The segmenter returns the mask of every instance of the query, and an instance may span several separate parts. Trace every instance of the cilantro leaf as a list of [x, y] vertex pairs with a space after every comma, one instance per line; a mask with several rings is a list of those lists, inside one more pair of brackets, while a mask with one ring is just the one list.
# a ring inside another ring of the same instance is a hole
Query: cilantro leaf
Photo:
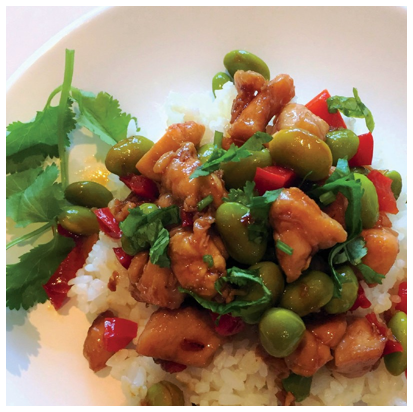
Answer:
[[243, 189], [230, 189], [229, 193], [228, 194], [228, 198], [223, 198], [224, 203], [225, 202], [234, 202], [242, 204], [248, 207], [252, 202], [252, 200], [254, 196], [254, 191], [255, 183], [250, 181], [247, 181]]
[[124, 221], [120, 223], [120, 227], [128, 244], [128, 253], [135, 254], [145, 250], [150, 250], [150, 254], [151, 262], [162, 267], [170, 267], [170, 262], [167, 253], [167, 248], [169, 244], [169, 233], [164, 226], [180, 223], [179, 210], [178, 206], [170, 206], [170, 207], [158, 209], [146, 215], [140, 208], [131, 209], [129, 215]]
[[29, 169], [12, 175], [6, 176], [6, 199], [13, 195], [21, 192], [28, 188], [35, 180], [37, 176], [44, 170], [40, 167], [38, 167], [33, 169]]
[[362, 263], [360, 263], [356, 266], [358, 270], [359, 269], [363, 276], [363, 277], [367, 284], [373, 284], [375, 283], [382, 284], [382, 279], [386, 278], [385, 277], [385, 276], [378, 273], [368, 266]]
[[236, 287], [247, 287], [254, 284], [259, 284], [261, 287], [263, 292], [262, 296], [256, 300], [249, 301], [236, 299], [229, 303], [219, 303], [214, 301], [206, 300], [190, 290], [179, 287], [180, 291], [188, 294], [194, 298], [201, 306], [214, 312], [220, 315], [228, 314], [229, 313], [233, 316], [241, 316], [243, 309], [253, 306], [260, 305], [265, 305], [271, 303], [272, 295], [268, 288], [266, 287], [261, 278], [258, 270], [246, 270], [235, 267], [232, 267], [227, 270], [226, 276], [219, 278], [215, 283], [216, 290], [220, 293], [225, 285], [233, 285]]
[[36, 247], [29, 252], [20, 257], [20, 262], [6, 266], [6, 306], [12, 309], [19, 309], [22, 307], [26, 310], [38, 303], [47, 301], [47, 296], [42, 286], [47, 282], [74, 246], [74, 242], [72, 239], [55, 234], [54, 239], [49, 242]]
[[84, 126], [99, 137], [105, 142], [110, 145], [114, 145], [121, 140], [127, 137], [127, 128], [132, 119], [137, 127], [137, 119], [129, 114], [124, 112], [120, 109], [119, 102], [106, 92], [100, 92], [97, 96], [91, 93], [74, 88], [72, 88], [72, 96], [79, 105], [79, 116], [77, 120], [80, 126]]
[[374, 130], [375, 124], [372, 113], [370, 111], [361, 100], [359, 96], [356, 88], [353, 88], [353, 93], [354, 97], [333, 96], [327, 99], [328, 111], [331, 113], [336, 113], [339, 109], [346, 117], [364, 118], [368, 129], [371, 133]]
[[214, 265], [214, 261], [212, 256], [208, 254], [203, 256], [203, 260], [206, 264], [207, 263], [208, 268], [212, 268]]
[[[7, 126], [6, 143], [6, 156], [10, 157], [24, 150], [40, 145], [53, 146], [57, 146], [58, 142], [57, 138], [58, 134], [57, 122], [58, 112], [58, 107], [48, 106], [42, 111], [37, 113], [35, 119], [29, 123], [13, 122]], [[71, 108], [72, 101], [68, 99], [64, 125], [65, 132], [68, 133], [75, 128], [74, 113]], [[43, 157], [45, 158], [53, 148], [48, 148], [44, 151], [48, 153]], [[67, 137], [64, 145], [69, 146], [69, 140]]]
[[196, 169], [190, 176], [191, 179], [202, 176], [206, 176], [219, 169], [221, 164], [222, 163], [233, 162], [237, 162], [252, 155], [251, 151], [257, 151], [262, 149], [262, 145], [272, 140], [272, 136], [263, 132], [257, 132], [246, 141], [241, 147], [238, 147], [233, 143], [227, 151], [221, 148], [216, 145], [211, 155], [207, 161]]
[[65, 203], [63, 190], [60, 183], [55, 183], [59, 173], [56, 165], [52, 164], [37, 176], [33, 183], [24, 190], [14, 194], [7, 199], [6, 204], [6, 215], [12, 218], [16, 223], [16, 227], [24, 227], [31, 223], [42, 222], [49, 222], [60, 213], [61, 209]]

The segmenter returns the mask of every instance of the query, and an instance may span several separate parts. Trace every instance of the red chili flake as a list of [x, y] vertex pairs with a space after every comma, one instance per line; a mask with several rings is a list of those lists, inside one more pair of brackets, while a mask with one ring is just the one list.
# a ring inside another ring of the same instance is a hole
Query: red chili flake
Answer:
[[231, 336], [236, 334], [240, 332], [245, 328], [245, 324], [243, 320], [238, 317], [234, 317], [229, 314], [225, 314], [220, 316], [217, 324], [217, 320], [219, 315], [210, 311], [210, 315], [213, 320], [215, 325], [215, 329], [217, 333], [223, 336]]
[[182, 371], [186, 369], [187, 367], [188, 366], [172, 361], [171, 361], [160, 359], [155, 359], [156, 358], [153, 359], [155, 363], [160, 365], [163, 370], [169, 373], [177, 373]]
[[192, 212], [187, 212], [182, 209], [180, 209], [180, 215], [182, 228], [183, 227], [193, 226], [194, 220], [194, 213]]
[[188, 339], [184, 338], [181, 342], [180, 345], [181, 349], [185, 351], [196, 352], [201, 351], [203, 350], [205, 346], [203, 343]]
[[371, 303], [366, 296], [363, 288], [361, 284], [359, 284], [358, 290], [358, 294], [355, 302], [350, 310], [351, 311], [353, 311], [360, 307], [364, 309], [371, 307]]
[[119, 262], [121, 263], [124, 268], [128, 269], [131, 263], [133, 257], [132, 256], [127, 254], [121, 247], [118, 248], [113, 248], [114, 253]]

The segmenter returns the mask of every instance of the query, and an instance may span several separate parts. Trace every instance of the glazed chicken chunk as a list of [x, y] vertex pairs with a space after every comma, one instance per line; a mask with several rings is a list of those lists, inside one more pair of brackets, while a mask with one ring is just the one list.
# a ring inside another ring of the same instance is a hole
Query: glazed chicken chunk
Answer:
[[141, 355], [174, 362], [189, 366], [203, 367], [208, 365], [217, 349], [222, 345], [222, 338], [215, 331], [212, 319], [207, 312], [191, 307], [187, 307], [174, 310], [160, 309], [152, 314], [144, 330], [139, 338], [136, 350]]
[[133, 298], [137, 301], [156, 305], [162, 307], [173, 309], [178, 308], [184, 300], [184, 295], [178, 289], [179, 284], [176, 278], [170, 268], [163, 268], [150, 262], [148, 252], [141, 252], [134, 256], [128, 269], [128, 274], [130, 283], [129, 290]]
[[[295, 89], [293, 79], [289, 76], [285, 74], [280, 74], [268, 83], [263, 84], [254, 97], [249, 101], [253, 94], [246, 92], [248, 82], [252, 82], [252, 90], [261, 85], [262, 81], [255, 75], [250, 72], [242, 73], [238, 71], [234, 80], [237, 87], [238, 93], [233, 109], [231, 121], [231, 125], [228, 131], [232, 141], [239, 146], [243, 144], [256, 132], [261, 131], [265, 131], [266, 127], [271, 119], [280, 112], [284, 105], [288, 103], [295, 95]], [[242, 111], [240, 109], [244, 107]]]
[[[223, 255], [222, 246], [217, 243], [217, 238], [210, 235], [208, 231], [214, 220], [212, 217], [205, 216], [197, 219], [194, 223], [193, 230], [180, 230], [175, 232], [171, 237], [169, 247], [169, 254], [171, 261], [171, 268], [182, 287], [190, 290], [207, 299], [211, 299], [216, 296], [215, 281], [226, 273], [226, 261]], [[203, 260], [204, 255], [210, 255], [213, 260], [213, 264], [210, 268], [207, 263]]]
[[275, 241], [280, 240], [293, 248], [293, 252], [290, 256], [276, 248], [276, 252], [278, 260], [287, 278], [287, 282], [292, 282], [298, 278], [304, 270], [308, 269], [312, 256], [320, 249], [325, 249], [333, 247], [337, 243], [343, 243], [347, 238], [347, 233], [338, 222], [332, 219], [320, 210], [316, 203], [299, 189], [294, 187], [283, 190], [278, 198], [272, 205], [270, 211], [270, 221], [271, 225], [274, 230], [273, 235]]
[[222, 198], [227, 196], [224, 183], [218, 172], [211, 173], [210, 175], [193, 178], [189, 177], [201, 163], [198, 158], [196, 149], [193, 143], [188, 142], [181, 145], [176, 152], [172, 151], [165, 153], [156, 163], [153, 170], [161, 176], [162, 187], [171, 194], [176, 199], [183, 203], [183, 207], [185, 211], [196, 211], [198, 202], [207, 196], [212, 194], [213, 200], [213, 206], [217, 208], [222, 202]]
[[373, 325], [365, 318], [355, 318], [349, 325], [344, 336], [334, 351], [334, 360], [328, 366], [332, 369], [340, 373], [349, 378], [361, 376], [370, 371], [381, 358], [387, 339], [387, 338], [381, 335], [374, 325]]
[[282, 110], [277, 118], [275, 125], [276, 132], [282, 129], [295, 128], [303, 129], [325, 141], [326, 134], [329, 130], [329, 125], [322, 119], [314, 114], [303, 105], [295, 103], [289, 103]]

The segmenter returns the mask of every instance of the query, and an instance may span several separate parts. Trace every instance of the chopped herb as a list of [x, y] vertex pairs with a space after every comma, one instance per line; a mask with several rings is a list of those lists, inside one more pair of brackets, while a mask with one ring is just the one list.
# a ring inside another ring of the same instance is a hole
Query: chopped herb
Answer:
[[249, 301], [238, 300], [236, 299], [229, 303], [220, 303], [202, 298], [197, 294], [190, 290], [179, 287], [180, 291], [188, 294], [194, 298], [201, 306], [214, 312], [220, 315], [229, 314], [236, 317], [241, 315], [241, 309], [252, 306], [263, 304], [267, 304], [271, 301], [272, 295], [268, 288], [266, 287], [261, 278], [258, 270], [246, 270], [235, 267], [232, 267], [227, 270], [226, 276], [219, 278], [215, 283], [216, 290], [221, 294], [225, 285], [232, 285], [238, 288], [244, 288], [252, 284], [259, 284], [262, 288], [263, 292], [263, 296], [257, 300]]
[[371, 132], [373, 132], [375, 125], [373, 117], [370, 111], [361, 100], [359, 96], [356, 88], [353, 88], [353, 93], [354, 97], [334, 96], [327, 99], [328, 111], [331, 113], [336, 113], [339, 109], [346, 117], [364, 118], [368, 129]]
[[288, 245], [280, 240], [277, 240], [275, 246], [281, 251], [287, 254], [288, 255], [292, 255], [293, 253], [293, 248], [292, 248]]
[[254, 191], [255, 183], [250, 181], [247, 181], [243, 189], [230, 189], [230, 190], [228, 194], [228, 198], [224, 198], [223, 201], [226, 202], [234, 202], [242, 204], [245, 206], [249, 207], [251, 205], [253, 197], [254, 197]]
[[319, 197], [321, 203], [325, 206], [326, 206], [332, 203], [336, 200], [336, 195], [331, 191], [330, 191], [323, 194]]
[[215, 147], [220, 148], [222, 148], [223, 133], [218, 131], [215, 131], [214, 136], [214, 140], [213, 142]]
[[356, 266], [360, 271], [362, 273], [363, 277], [367, 284], [373, 284], [375, 283], [382, 284], [382, 280], [386, 277], [376, 272], [371, 268], [368, 266], [364, 264], [361, 263]]
[[194, 178], [202, 176], [206, 176], [219, 169], [221, 164], [221, 163], [232, 162], [239, 162], [241, 159], [246, 158], [252, 155], [251, 151], [256, 151], [261, 150], [263, 144], [272, 140], [272, 136], [263, 132], [257, 132], [246, 141], [240, 148], [233, 144], [232, 143], [229, 149], [225, 150], [218, 146], [219, 138], [216, 139], [217, 142], [211, 155], [207, 161], [196, 169], [191, 175], [190, 178]]
[[203, 199], [199, 202], [198, 201], [197, 207], [198, 211], [200, 211], [204, 210], [207, 206], [213, 202], [213, 196], [211, 195], [209, 195]]
[[203, 261], [207, 264], [208, 268], [212, 268], [214, 265], [214, 261], [212, 256], [208, 254], [203, 256]]

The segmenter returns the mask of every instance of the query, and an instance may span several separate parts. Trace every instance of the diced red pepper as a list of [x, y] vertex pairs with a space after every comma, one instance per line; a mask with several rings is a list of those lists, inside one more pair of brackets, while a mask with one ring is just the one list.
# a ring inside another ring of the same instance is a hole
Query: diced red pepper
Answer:
[[165, 360], [159, 359], [154, 359], [155, 363], [160, 365], [163, 370], [169, 373], [178, 373], [186, 369], [187, 367], [188, 366], [172, 361]]
[[396, 340], [388, 339], [385, 346], [382, 356], [383, 356], [396, 352], [403, 352], [403, 347], [400, 342], [399, 342]]
[[368, 173], [367, 177], [375, 186], [378, 198], [379, 206], [379, 210], [387, 213], [398, 214], [398, 209], [395, 197], [391, 189], [392, 179], [386, 176], [376, 169]]
[[71, 287], [68, 282], [76, 276], [76, 272], [81, 268], [82, 268], [93, 245], [98, 239], [97, 235], [93, 235], [88, 237], [83, 237], [76, 240], [76, 245], [62, 262], [49, 280], [43, 287], [50, 301], [56, 310], [60, 309], [66, 301], [68, 293]]
[[149, 200], [153, 200], [157, 198], [159, 194], [158, 187], [155, 182], [145, 176], [133, 174], [129, 174], [120, 178], [120, 180], [131, 190], [137, 195], [141, 197]]
[[113, 317], [115, 318], [105, 318], [104, 325], [104, 331], [103, 340], [104, 346], [106, 350], [112, 352], [116, 352], [124, 348], [135, 338], [137, 333], [138, 327], [137, 323], [127, 319]]
[[279, 166], [270, 166], [263, 168], [257, 168], [256, 173], [254, 179], [256, 189], [261, 197], [266, 191], [279, 189], [285, 187], [290, 187], [296, 179], [297, 175], [290, 169]]
[[403, 282], [399, 284], [398, 294], [401, 299], [401, 300], [395, 307], [396, 310], [399, 310], [407, 314], [407, 282]]
[[215, 329], [217, 333], [223, 336], [231, 336], [236, 334], [240, 332], [245, 328], [245, 324], [243, 320], [238, 317], [234, 317], [228, 314], [222, 315], [219, 319], [218, 324], [215, 323], [219, 315], [210, 311], [210, 314], [215, 324]]
[[355, 155], [350, 159], [348, 163], [350, 167], [357, 167], [371, 165], [373, 156], [374, 142], [373, 136], [370, 132], [358, 136], [359, 138], [359, 146], [357, 151]]
[[193, 226], [193, 222], [194, 214], [193, 212], [187, 212], [182, 209], [180, 209], [180, 214], [181, 222], [182, 227]]
[[327, 99], [331, 96], [327, 90], [325, 89], [318, 95], [305, 105], [310, 111], [328, 123], [330, 127], [335, 129], [340, 128], [346, 128], [346, 125], [339, 111], [335, 113], [330, 113], [328, 110]]
[[118, 260], [124, 268], [128, 269], [131, 263], [133, 257], [132, 256], [127, 254], [121, 247], [117, 248], [113, 248], [115, 255]]
[[118, 222], [113, 215], [108, 207], [104, 208], [98, 209], [93, 210], [94, 214], [97, 216], [100, 230], [110, 237], [116, 239], [120, 239], [122, 235], [122, 232], [119, 226]]
[[83, 237], [82, 236], [77, 234], [75, 234], [69, 231], [64, 228], [59, 224], [57, 226], [57, 232], [62, 236], [71, 238], [76, 241]]
[[369, 308], [371, 305], [371, 303], [366, 296], [363, 288], [361, 284], [359, 284], [358, 290], [358, 294], [355, 302], [350, 310], [351, 311], [353, 311], [359, 308], [360, 307], [364, 309]]

